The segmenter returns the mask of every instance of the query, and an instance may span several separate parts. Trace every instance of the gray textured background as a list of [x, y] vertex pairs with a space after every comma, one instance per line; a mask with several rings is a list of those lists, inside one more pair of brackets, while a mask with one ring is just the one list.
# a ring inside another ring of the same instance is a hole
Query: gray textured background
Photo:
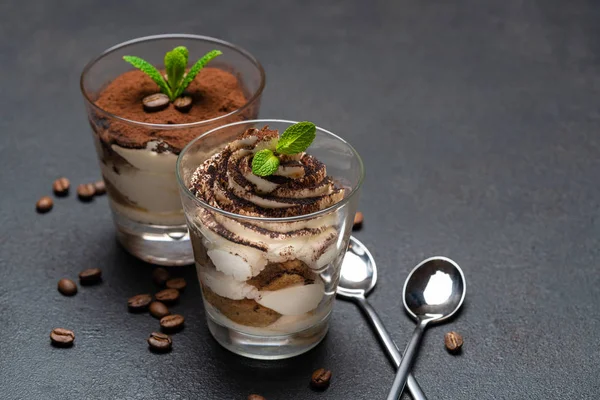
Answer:
[[[600, 243], [600, 138], [600, 3], [594, 0], [400, 1], [211, 1], [23, 1], [0, 2], [0, 399], [241, 399], [255, 391], [270, 399], [381, 399], [393, 381], [393, 369], [353, 304], [337, 303], [330, 333], [322, 345], [306, 355], [285, 362], [253, 362], [228, 353], [211, 339], [205, 325], [198, 286], [192, 268], [180, 271], [193, 282], [177, 309], [187, 317], [187, 329], [176, 335], [174, 352], [161, 356], [147, 352], [145, 338], [158, 324], [146, 315], [128, 315], [124, 302], [131, 294], [152, 289], [149, 267], [126, 254], [115, 242], [106, 198], [84, 205], [73, 197], [58, 200], [52, 213], [38, 216], [33, 209], [38, 196], [49, 194], [52, 180], [65, 174], [75, 184], [97, 179], [99, 174], [78, 85], [79, 74], [88, 59], [118, 42], [155, 33], [182, 32], [216, 36], [248, 48], [262, 62], [268, 75], [262, 110], [263, 117], [311, 120], [347, 138], [363, 156], [368, 171], [360, 207], [366, 215], [365, 228], [355, 235], [371, 247], [381, 270], [381, 282], [371, 298], [400, 347], [404, 347], [414, 324], [401, 311], [400, 288], [410, 268], [428, 255], [441, 254], [454, 258], [464, 269], [469, 284], [465, 308], [457, 320], [429, 330], [414, 372], [430, 399], [595, 399], [600, 397], [600, 276], [598, 267]], [[64, 298], [55, 291], [56, 280], [90, 266], [103, 267], [106, 281], [101, 286], [83, 289], [75, 298]], [[76, 347], [68, 350], [51, 348], [47, 335], [54, 326], [72, 327], [77, 333]], [[306, 384], [313, 369], [323, 366], [333, 369], [333, 383], [326, 393], [313, 393]], [[445, 353], [442, 335], [452, 328], [465, 335], [464, 353], [456, 358]]]

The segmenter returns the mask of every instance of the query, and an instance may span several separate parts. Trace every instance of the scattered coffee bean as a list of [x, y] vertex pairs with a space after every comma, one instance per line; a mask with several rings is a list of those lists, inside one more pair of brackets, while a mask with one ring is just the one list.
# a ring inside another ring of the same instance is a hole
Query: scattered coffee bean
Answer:
[[56, 196], [63, 197], [68, 195], [70, 186], [70, 182], [67, 178], [63, 177], [58, 179], [53, 182], [53, 192], [54, 192]]
[[152, 301], [152, 298], [150, 294], [139, 294], [128, 299], [128, 306], [129, 310], [134, 312], [139, 311], [146, 310], [148, 306]]
[[78, 197], [81, 201], [91, 201], [93, 198], [95, 194], [95, 189], [93, 184], [82, 184], [78, 185], [77, 189], [77, 193]]
[[182, 96], [178, 98], [173, 102], [174, 107], [179, 111], [184, 113], [189, 111], [191, 109], [192, 105], [192, 98], [189, 96]]
[[186, 287], [186, 282], [184, 278], [174, 278], [167, 281], [166, 282], [166, 287], [172, 289], [176, 289], [180, 291], [181, 293]]
[[59, 280], [58, 285], [58, 291], [64, 295], [67, 296], [72, 296], [76, 294], [77, 292], [77, 286], [75, 282], [70, 279], [69, 279], [64, 278]]
[[142, 101], [145, 112], [154, 112], [162, 110], [169, 106], [170, 100], [168, 96], [162, 93], [157, 93], [144, 97]]
[[362, 212], [358, 211], [357, 211], [354, 217], [353, 228], [353, 230], [357, 230], [361, 228], [363, 223], [364, 217]]
[[256, 394], [252, 394], [247, 397], [247, 400], [267, 400], [264, 397]]
[[155, 299], [166, 304], [170, 304], [174, 303], [178, 300], [180, 295], [178, 290], [174, 289], [165, 289], [155, 294]]
[[160, 352], [169, 352], [172, 348], [172, 341], [169, 335], [164, 334], [159, 332], [152, 332], [147, 341], [150, 347], [153, 351]]
[[106, 186], [104, 181], [103, 180], [99, 180], [101, 181], [98, 181], [93, 184], [95, 191], [95, 195], [97, 196], [104, 195], [106, 192]]
[[313, 372], [311, 379], [311, 384], [313, 388], [320, 389], [324, 389], [329, 386], [332, 374], [330, 370], [325, 370], [324, 368], [320, 368]]
[[182, 329], [185, 321], [184, 317], [178, 314], [171, 315], [167, 315], [160, 319], [160, 326], [166, 331], [178, 331]]
[[461, 335], [456, 332], [452, 331], [445, 334], [444, 340], [446, 348], [449, 352], [454, 354], [459, 353], [461, 349], [463, 344], [463, 339]]
[[73, 331], [61, 328], [54, 328], [50, 334], [52, 344], [58, 347], [68, 347], [72, 345], [75, 339], [75, 335]]
[[170, 313], [167, 307], [164, 303], [157, 301], [152, 301], [149, 306], [149, 310], [150, 314], [156, 318], [160, 319], [170, 314]]
[[97, 283], [101, 281], [102, 277], [102, 273], [101, 269], [97, 268], [91, 268], [81, 271], [79, 274], [80, 283], [83, 285], [89, 285]]
[[39, 199], [36, 204], [36, 210], [40, 213], [46, 213], [50, 211], [52, 209], [53, 205], [53, 201], [50, 197], [46, 196], [44, 196]]
[[160, 267], [155, 269], [154, 270], [152, 274], [153, 282], [160, 287], [164, 287], [166, 283], [166, 281], [170, 279], [170, 275], [168, 271], [164, 268]]

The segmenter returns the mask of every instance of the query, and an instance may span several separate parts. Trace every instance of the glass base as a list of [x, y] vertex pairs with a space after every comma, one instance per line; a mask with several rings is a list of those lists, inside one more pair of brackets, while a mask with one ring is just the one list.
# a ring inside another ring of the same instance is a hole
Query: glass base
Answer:
[[193, 252], [190, 239], [186, 225], [172, 226], [164, 226], [144, 224], [129, 219], [117, 213], [113, 214], [115, 224], [117, 231], [117, 237], [122, 246], [130, 253], [136, 257], [148, 263], [166, 266], [180, 266], [194, 264]]
[[290, 358], [304, 353], [310, 350], [316, 346], [324, 339], [329, 327], [329, 318], [325, 318], [315, 325], [307, 329], [291, 334], [267, 336], [262, 336], [243, 333], [237, 330], [221, 325], [211, 317], [210, 313], [207, 313], [207, 321], [210, 332], [219, 344], [236, 354], [250, 358], [265, 360], [273, 360]]

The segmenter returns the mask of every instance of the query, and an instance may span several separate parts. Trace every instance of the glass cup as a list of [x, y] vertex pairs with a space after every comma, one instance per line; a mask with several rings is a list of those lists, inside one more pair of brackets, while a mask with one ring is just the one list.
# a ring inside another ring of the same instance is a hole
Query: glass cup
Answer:
[[326, 334], [338, 283], [341, 265], [347, 248], [364, 173], [362, 161], [356, 151], [345, 141], [327, 130], [317, 128], [316, 137], [307, 152], [326, 165], [328, 175], [332, 177], [337, 186], [345, 189], [344, 199], [328, 208], [311, 214], [282, 218], [267, 218], [239, 215], [216, 208], [199, 199], [190, 190], [192, 177], [197, 167], [222, 149], [249, 128], [261, 128], [266, 125], [281, 132], [296, 122], [279, 120], [254, 120], [234, 123], [211, 130], [189, 143], [180, 154], [176, 165], [180, 192], [193, 246], [198, 276], [200, 281], [209, 329], [216, 340], [232, 352], [248, 357], [262, 359], [280, 359], [302, 354], [317, 345]]
[[[82, 73], [80, 83], [104, 180], [106, 184], [118, 239], [131, 254], [147, 262], [169, 266], [190, 264], [195, 262], [176, 183], [175, 166], [179, 150], [162, 146], [160, 138], [181, 136], [193, 138], [219, 126], [232, 122], [256, 118], [259, 111], [261, 96], [265, 83], [265, 75], [262, 67], [256, 59], [246, 51], [229, 43], [214, 38], [183, 34], [151, 36], [135, 39], [110, 48], [87, 64]], [[107, 112], [94, 104], [99, 94], [107, 84], [132, 67], [121, 58], [125, 55], [133, 55], [141, 57], [157, 67], [162, 66], [165, 53], [177, 46], [187, 46], [191, 63], [212, 49], [222, 50], [223, 54], [209, 63], [209, 67], [222, 69], [235, 74], [248, 100], [245, 105], [226, 114], [212, 119], [183, 124], [154, 124], [131, 120]], [[144, 149], [121, 147], [114, 139], [126, 137], [132, 132], [159, 139], [149, 142]]]

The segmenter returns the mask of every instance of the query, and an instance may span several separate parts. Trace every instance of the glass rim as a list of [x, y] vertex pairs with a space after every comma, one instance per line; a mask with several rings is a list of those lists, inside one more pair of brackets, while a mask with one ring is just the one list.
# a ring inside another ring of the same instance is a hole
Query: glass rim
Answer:
[[192, 140], [183, 148], [178, 157], [176, 164], [176, 173], [178, 185], [185, 195], [201, 206], [209, 209], [219, 214], [232, 218], [251, 221], [270, 222], [291, 222], [311, 219], [326, 214], [347, 204], [358, 192], [362, 185], [365, 175], [364, 165], [362, 159], [354, 147], [341, 137], [323, 128], [317, 126], [317, 130], [341, 142], [349, 148], [358, 161], [360, 170], [360, 175], [358, 181], [349, 194], [338, 202], [324, 209], [312, 213], [289, 217], [271, 217], [251, 216], [239, 214], [223, 210], [207, 203], [193, 194], [184, 182], [180, 172], [181, 163], [183, 157], [196, 142], [209, 135], [221, 129], [243, 124], [272, 123], [284, 123], [292, 125], [298, 123], [297, 121], [278, 119], [256, 119], [252, 120], [240, 121], [224, 125], [210, 130]]
[[[264, 69], [258, 60], [248, 51], [227, 41], [207, 36], [190, 34], [164, 34], [145, 36], [122, 42], [105, 50], [99, 55], [90, 60], [83, 69], [80, 78], [80, 89], [85, 101], [96, 111], [101, 113], [109, 117], [131, 125], [167, 130], [172, 130], [196, 127], [211, 124], [238, 114], [244, 111], [258, 100], [264, 90], [266, 83], [266, 77]], [[164, 124], [150, 123], [128, 119], [109, 112], [98, 106], [89, 97], [84, 87], [84, 79], [86, 75], [98, 61], [110, 54], [125, 47], [143, 42], [153, 41], [163, 39], [174, 39], [172, 38], [190, 39], [216, 43], [229, 48], [237, 52], [247, 58], [258, 69], [260, 76], [260, 84], [257, 90], [243, 106], [229, 113], [213, 118], [189, 123], [177, 124]]]

